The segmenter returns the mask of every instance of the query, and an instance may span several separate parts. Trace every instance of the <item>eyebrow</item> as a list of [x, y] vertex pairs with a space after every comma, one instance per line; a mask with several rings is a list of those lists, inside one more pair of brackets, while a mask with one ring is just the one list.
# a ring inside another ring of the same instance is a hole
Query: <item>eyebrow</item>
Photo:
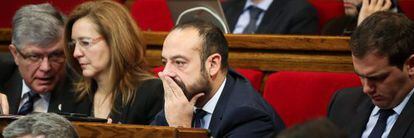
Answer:
[[72, 39], [92, 39], [92, 37], [88, 37], [82, 36], [83, 37], [71, 38]]
[[173, 56], [171, 58], [167, 58], [163, 56], [160, 58], [164, 60], [167, 59], [175, 59], [180, 58], [187, 59], [185, 56], [181, 55], [177, 55]]
[[377, 73], [377, 72], [372, 75], [364, 75], [355, 70], [354, 69], [355, 74], [356, 74], [361, 77], [366, 78], [370, 78], [381, 77], [388, 74], [390, 72], [381, 72]]

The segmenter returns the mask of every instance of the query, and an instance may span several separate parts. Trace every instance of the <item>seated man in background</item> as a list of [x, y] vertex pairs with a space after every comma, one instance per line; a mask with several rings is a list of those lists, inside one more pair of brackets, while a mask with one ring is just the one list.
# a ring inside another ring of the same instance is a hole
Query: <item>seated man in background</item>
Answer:
[[0, 87], [0, 91], [6, 95], [9, 106], [9, 112], [2, 110], [6, 113], [24, 115], [33, 112], [58, 112], [61, 103], [67, 101], [74, 101], [74, 99], [63, 94], [71, 89], [63, 85], [65, 80], [65, 56], [63, 50], [63, 38], [64, 16], [49, 4], [40, 4], [38, 5], [31, 5], [25, 6], [18, 10], [13, 18], [12, 39], [12, 43], [9, 48], [14, 60], [2, 60], [2, 68], [11, 74], [1, 74]]
[[228, 0], [223, 3], [223, 9], [231, 32], [237, 34], [243, 33], [244, 34], [317, 34], [318, 30], [318, 21], [317, 12], [315, 8], [313, 8], [311, 4], [305, 0]]
[[253, 88], [247, 79], [229, 68], [228, 61], [228, 47], [226, 39], [220, 29], [211, 24], [199, 21], [194, 21], [176, 26], [169, 34], [164, 42], [162, 52], [162, 61], [165, 66], [164, 70], [158, 74], [163, 82], [165, 103], [164, 108], [156, 117], [152, 124], [175, 127], [189, 127], [209, 129], [213, 137], [258, 137], [271, 136], [273, 132], [278, 132], [284, 128], [284, 124], [278, 115], [268, 103]]
[[414, 90], [414, 23], [404, 15], [390, 12], [377, 12], [365, 19], [352, 35], [350, 42], [350, 46], [355, 73], [360, 76], [363, 87], [343, 89], [335, 93], [330, 104], [328, 111], [328, 117], [336, 124], [340, 127], [346, 130], [351, 138], [361, 137], [365, 138], [396, 137], [400, 138], [405, 137], [414, 137], [414, 99], [412, 95]]
[[322, 29], [321, 34], [324, 35], [341, 35], [348, 36], [352, 34], [352, 33], [355, 29], [357, 25], [361, 22], [367, 17], [375, 12], [380, 11], [384, 11], [388, 10], [396, 12], [399, 12], [398, 5], [397, 7], [397, 2], [394, 0], [371, 0], [373, 1], [367, 0], [343, 0], [344, 8], [345, 15], [340, 17], [335, 18], [328, 22]]
[[327, 118], [317, 118], [319, 119], [310, 120], [300, 124], [295, 125], [289, 128], [282, 131], [279, 135], [275, 136], [275, 138], [347, 138], [347, 135]]
[[79, 137], [75, 129], [68, 120], [65, 119], [65, 118], [53, 113], [36, 113], [18, 119], [18, 120], [14, 121], [4, 128], [2, 135], [6, 138], [12, 138], [21, 137], [28, 138], [32, 137], [41, 138], [75, 138]]

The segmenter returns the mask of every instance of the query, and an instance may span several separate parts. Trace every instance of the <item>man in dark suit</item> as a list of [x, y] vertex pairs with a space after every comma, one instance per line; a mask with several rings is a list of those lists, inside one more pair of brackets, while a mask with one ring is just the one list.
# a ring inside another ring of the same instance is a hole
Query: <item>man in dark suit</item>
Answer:
[[156, 117], [152, 124], [176, 127], [192, 127], [209, 129], [213, 137], [260, 137], [269, 136], [274, 132], [278, 132], [284, 128], [284, 124], [269, 104], [255, 91], [247, 80], [239, 74], [230, 69], [227, 61], [228, 55], [228, 49], [227, 42], [223, 34], [218, 28], [213, 25], [199, 21], [195, 21], [178, 25], [167, 37], [164, 43], [162, 53], [162, 60], [165, 66], [164, 70], [158, 74], [163, 82], [165, 103], [164, 108]]
[[[1, 80], [0, 91], [6, 95], [9, 105], [9, 113], [23, 115], [33, 112], [58, 112], [61, 100], [56, 98], [69, 89], [67, 86], [63, 86], [65, 79], [65, 56], [63, 52], [64, 43], [63, 38], [64, 16], [49, 4], [40, 4], [38, 5], [30, 5], [22, 7], [18, 10], [13, 18], [12, 39], [12, 43], [9, 47], [10, 51], [14, 60], [2, 60], [2, 69], [9, 73], [2, 73]], [[73, 100], [68, 97], [62, 97], [62, 99]]]
[[236, 33], [244, 33], [267, 34], [318, 34], [318, 20], [317, 13], [316, 9], [312, 7], [310, 3], [305, 0], [230, 0], [223, 3], [223, 9], [231, 32]]
[[395, 0], [372, 0], [374, 1], [368, 0], [343, 0], [344, 8], [345, 15], [335, 18], [326, 23], [323, 27], [321, 31], [322, 36], [323, 35], [347, 35], [347, 36], [351, 35], [357, 26], [357, 24], [361, 23], [365, 18], [374, 13], [378, 11], [386, 11], [401, 12], [397, 5], [397, 1]]
[[333, 96], [328, 112], [328, 117], [335, 123], [347, 131], [351, 138], [361, 137], [366, 138], [393, 137], [414, 137], [414, 98], [412, 97], [414, 85], [414, 23], [404, 15], [390, 12], [377, 12], [365, 19], [352, 35], [350, 43], [353, 63], [356, 74], [360, 76], [363, 87], [345, 89], [338, 92]]

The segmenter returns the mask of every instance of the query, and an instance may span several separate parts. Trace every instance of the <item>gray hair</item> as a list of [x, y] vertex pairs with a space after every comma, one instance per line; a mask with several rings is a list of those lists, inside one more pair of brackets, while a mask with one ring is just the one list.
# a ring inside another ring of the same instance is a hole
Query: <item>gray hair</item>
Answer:
[[65, 119], [65, 118], [54, 113], [36, 113], [34, 114], [28, 115], [18, 119], [10, 124], [4, 129], [2, 134], [6, 138], [13, 138], [27, 135], [36, 136], [45, 136], [45, 138], [75, 138], [79, 137], [76, 131], [69, 121]]
[[65, 16], [48, 3], [43, 3], [45, 4], [31, 5], [24, 6], [17, 11], [13, 18], [12, 29], [12, 42], [17, 48], [21, 49], [27, 44], [32, 44], [44, 47], [46, 47], [60, 40], [63, 34], [63, 29], [65, 21]]

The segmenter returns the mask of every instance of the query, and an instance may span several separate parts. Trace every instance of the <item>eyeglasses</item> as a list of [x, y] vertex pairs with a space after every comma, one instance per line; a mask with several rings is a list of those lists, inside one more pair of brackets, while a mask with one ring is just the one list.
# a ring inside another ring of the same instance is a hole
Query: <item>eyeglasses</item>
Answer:
[[18, 54], [22, 56], [24, 60], [26, 60], [33, 64], [38, 64], [42, 62], [45, 57], [47, 57], [48, 61], [52, 63], [56, 63], [60, 64], [64, 62], [65, 60], [65, 56], [63, 51], [51, 52], [53, 53], [49, 54], [46, 56], [39, 54], [32, 53], [28, 54], [23, 54], [17, 47], [16, 50], [18, 53]]
[[82, 48], [87, 49], [94, 45], [100, 41], [104, 39], [102, 38], [104, 37], [100, 36], [96, 38], [87, 38], [83, 37], [81, 38], [73, 39], [69, 42], [68, 43], [68, 47], [71, 49], [75, 49], [76, 44], [79, 43], [79, 44]]

